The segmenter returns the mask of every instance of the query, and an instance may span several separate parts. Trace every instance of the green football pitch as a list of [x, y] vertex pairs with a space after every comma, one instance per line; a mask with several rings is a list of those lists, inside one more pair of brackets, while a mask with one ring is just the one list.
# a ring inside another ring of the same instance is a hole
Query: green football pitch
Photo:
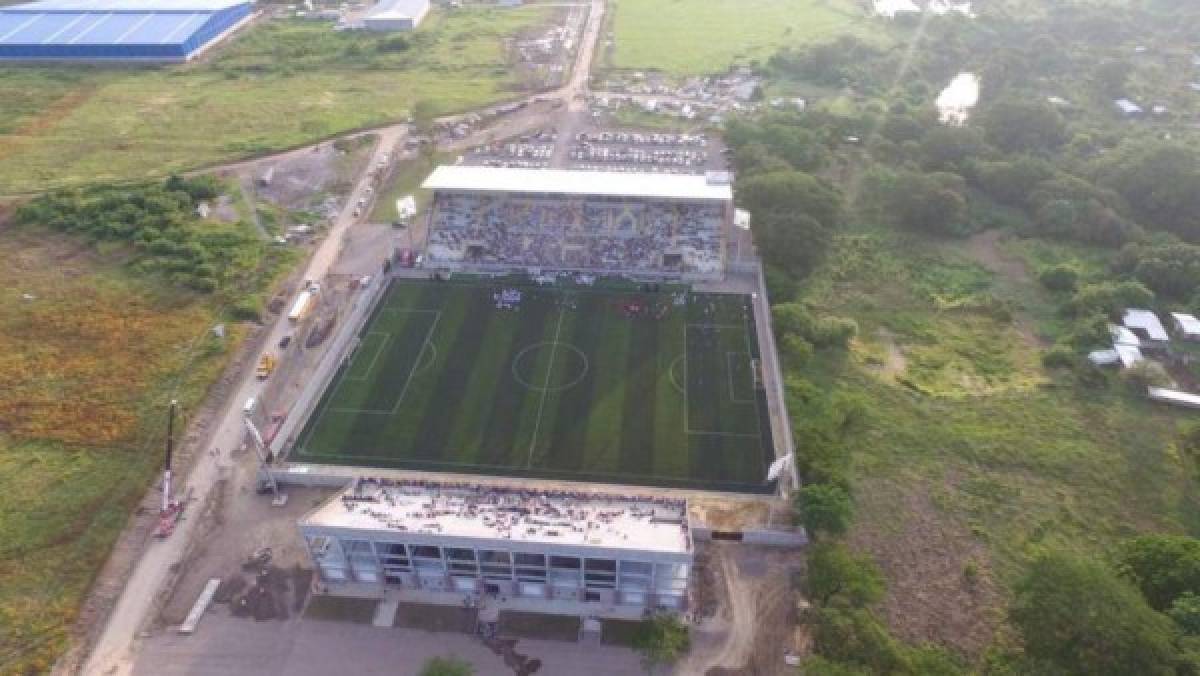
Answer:
[[[773, 458], [765, 398], [756, 374], [758, 348], [748, 296], [683, 292], [642, 293], [584, 288], [547, 288], [486, 281], [395, 281], [387, 291], [316, 408], [291, 456], [294, 461], [742, 491], [765, 491], [765, 470]], [[521, 295], [511, 308], [497, 307], [500, 292], [516, 289]]]

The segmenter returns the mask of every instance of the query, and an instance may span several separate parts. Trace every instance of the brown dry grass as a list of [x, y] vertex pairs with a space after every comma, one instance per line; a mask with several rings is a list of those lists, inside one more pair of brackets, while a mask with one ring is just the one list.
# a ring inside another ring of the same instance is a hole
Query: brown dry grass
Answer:
[[0, 288], [12, 290], [0, 303], [0, 432], [19, 438], [101, 446], [130, 441], [137, 430], [139, 405], [148, 387], [173, 369], [209, 316], [209, 310], [197, 302], [167, 302], [152, 295], [133, 293], [127, 281], [105, 276], [78, 278], [89, 268], [89, 255], [78, 245], [58, 236], [44, 235], [13, 235], [3, 255], [6, 263], [0, 270]]
[[987, 548], [960, 522], [938, 508], [931, 496], [932, 486], [914, 478], [910, 483], [872, 479], [863, 481], [856, 492], [861, 514], [849, 539], [851, 547], [870, 554], [879, 562], [888, 581], [888, 593], [881, 607], [882, 615], [896, 635], [910, 643], [933, 643], [954, 648], [974, 660], [990, 645], [999, 626], [1005, 600], [994, 582]]

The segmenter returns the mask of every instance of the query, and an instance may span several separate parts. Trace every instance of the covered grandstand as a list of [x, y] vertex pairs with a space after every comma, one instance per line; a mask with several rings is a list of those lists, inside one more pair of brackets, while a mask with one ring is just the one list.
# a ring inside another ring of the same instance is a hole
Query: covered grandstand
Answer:
[[438, 167], [422, 186], [435, 194], [429, 216], [429, 238], [425, 253], [430, 266], [452, 270], [473, 269], [540, 272], [561, 270], [687, 279], [717, 279], [724, 275], [725, 244], [733, 213], [732, 190], [728, 174], [716, 171], [706, 175], [647, 174], [458, 166]]
[[0, 8], [0, 60], [151, 61], [187, 61], [215, 41], [232, 30], [251, 14], [253, 5], [248, 0], [40, 0], [33, 2]]

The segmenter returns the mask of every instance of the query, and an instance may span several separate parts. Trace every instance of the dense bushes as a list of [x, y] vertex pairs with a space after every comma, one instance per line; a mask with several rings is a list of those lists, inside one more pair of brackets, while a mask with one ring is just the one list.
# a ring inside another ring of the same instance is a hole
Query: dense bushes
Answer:
[[104, 187], [51, 193], [35, 199], [20, 208], [16, 217], [18, 223], [40, 225], [97, 240], [128, 244], [137, 255], [131, 266], [139, 272], [159, 275], [171, 283], [205, 293], [217, 291], [256, 271], [264, 251], [263, 243], [243, 224], [201, 223], [195, 213], [199, 202], [218, 197], [220, 185], [211, 177], [189, 179], [173, 177], [164, 182], [127, 187]]

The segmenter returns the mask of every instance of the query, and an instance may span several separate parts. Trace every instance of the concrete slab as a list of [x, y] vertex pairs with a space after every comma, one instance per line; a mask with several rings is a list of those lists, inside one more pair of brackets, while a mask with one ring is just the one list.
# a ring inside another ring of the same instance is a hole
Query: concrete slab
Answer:
[[378, 627], [392, 627], [394, 623], [397, 610], [400, 602], [396, 600], [382, 600], [377, 604], [375, 615], [373, 621], [373, 626]]

